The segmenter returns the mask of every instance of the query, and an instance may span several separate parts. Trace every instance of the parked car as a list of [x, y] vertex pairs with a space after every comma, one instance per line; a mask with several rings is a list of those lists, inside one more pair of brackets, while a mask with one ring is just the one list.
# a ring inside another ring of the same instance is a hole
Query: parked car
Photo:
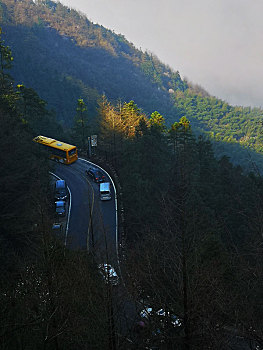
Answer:
[[53, 223], [52, 228], [53, 232], [57, 233], [61, 233], [63, 228], [62, 225], [62, 223]]
[[87, 176], [91, 177], [94, 182], [99, 183], [103, 182], [105, 181], [105, 177], [101, 171], [95, 168], [91, 167], [89, 169], [85, 171]]
[[168, 319], [170, 320], [170, 324], [174, 327], [179, 327], [182, 325], [181, 321], [177, 316], [173, 314], [168, 311], [163, 310], [165, 309], [160, 309], [154, 312], [152, 308], [148, 306], [140, 312], [140, 316], [144, 319], [148, 319], [149, 320], [154, 316], [156, 315], [159, 318], [160, 322], [164, 322], [163, 321]]
[[59, 216], [65, 216], [66, 212], [65, 201], [57, 201], [55, 202], [56, 210], [56, 214]]
[[60, 200], [64, 201], [67, 200], [67, 186], [65, 180], [57, 180], [55, 184], [55, 192], [54, 197], [55, 195], [55, 200], [60, 201]]
[[118, 285], [119, 283], [119, 278], [116, 272], [113, 267], [109, 264], [103, 263], [105, 264], [101, 264], [98, 266], [100, 274], [102, 275], [105, 282], [107, 284], [109, 283], [113, 285]]

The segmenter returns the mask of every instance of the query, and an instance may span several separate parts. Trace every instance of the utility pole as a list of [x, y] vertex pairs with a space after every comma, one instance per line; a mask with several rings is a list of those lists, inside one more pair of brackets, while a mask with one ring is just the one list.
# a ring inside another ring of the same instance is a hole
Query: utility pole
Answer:
[[88, 137], [88, 156], [90, 159], [92, 155], [91, 144], [91, 137]]

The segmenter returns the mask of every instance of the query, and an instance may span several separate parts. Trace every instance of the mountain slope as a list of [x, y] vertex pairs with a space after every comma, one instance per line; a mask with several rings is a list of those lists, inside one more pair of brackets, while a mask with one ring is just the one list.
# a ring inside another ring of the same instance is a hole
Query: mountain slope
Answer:
[[87, 105], [89, 118], [95, 118], [97, 114], [97, 101], [104, 93], [110, 101], [114, 103], [133, 100], [148, 115], [156, 110], [165, 116], [167, 127], [184, 115], [190, 120], [195, 132], [208, 134], [216, 143], [219, 154], [233, 155], [236, 163], [241, 156], [243, 166], [247, 161], [247, 148], [263, 153], [263, 110], [256, 108], [233, 107], [221, 100], [211, 96], [201, 88], [182, 80], [179, 73], [159, 61], [157, 57], [137, 49], [121, 35], [115, 33], [91, 22], [83, 15], [58, 3], [48, 0], [33, 1], [29, 0], [1, 0], [0, 5], [0, 24], [3, 28], [5, 41], [12, 49], [14, 60], [12, 75], [17, 83], [22, 83], [35, 89], [41, 97], [48, 102], [48, 106], [56, 111], [58, 121], [71, 128], [77, 105], [77, 99], [82, 97]]
[[12, 49], [15, 60], [12, 74], [17, 81], [34, 88], [58, 113], [58, 119], [63, 120], [64, 124], [70, 125], [74, 114], [77, 99], [81, 96], [88, 102], [90, 114], [95, 115], [96, 111], [96, 101], [99, 95], [106, 94], [110, 100], [122, 99], [122, 101], [133, 100], [149, 114], [156, 109], [170, 117], [174, 116], [175, 111], [169, 93], [169, 89], [187, 89], [187, 84], [181, 80], [180, 75], [161, 63], [157, 58], [138, 50], [121, 35], [117, 35], [111, 31], [92, 23], [75, 11], [51, 1], [34, 2], [25, 0], [20, 2], [5, 0], [1, 2], [1, 22], [6, 42]]

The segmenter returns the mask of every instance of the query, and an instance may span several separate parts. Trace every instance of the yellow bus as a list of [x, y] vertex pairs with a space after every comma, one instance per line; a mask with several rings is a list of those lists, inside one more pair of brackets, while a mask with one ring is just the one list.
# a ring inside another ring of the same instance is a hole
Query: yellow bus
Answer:
[[56, 161], [66, 164], [70, 164], [74, 162], [78, 159], [77, 149], [76, 146], [71, 145], [54, 139], [39, 135], [32, 140], [44, 146], [47, 150], [49, 154], [49, 158]]

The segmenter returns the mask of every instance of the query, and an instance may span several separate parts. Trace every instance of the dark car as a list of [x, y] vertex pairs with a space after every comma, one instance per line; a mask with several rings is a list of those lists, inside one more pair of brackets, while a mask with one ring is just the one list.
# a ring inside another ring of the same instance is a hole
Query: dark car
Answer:
[[52, 227], [52, 231], [56, 233], [61, 233], [63, 229], [62, 223], [53, 223]]
[[56, 210], [56, 214], [59, 216], [65, 216], [66, 214], [65, 201], [57, 201], [55, 202]]
[[54, 197], [55, 195], [55, 200], [59, 201], [63, 201], [67, 200], [67, 186], [65, 181], [63, 180], [57, 180], [55, 184], [55, 192]]
[[105, 177], [101, 171], [95, 168], [90, 168], [84, 172], [86, 172], [86, 175], [90, 176], [94, 182], [99, 183], [103, 182], [105, 181]]

